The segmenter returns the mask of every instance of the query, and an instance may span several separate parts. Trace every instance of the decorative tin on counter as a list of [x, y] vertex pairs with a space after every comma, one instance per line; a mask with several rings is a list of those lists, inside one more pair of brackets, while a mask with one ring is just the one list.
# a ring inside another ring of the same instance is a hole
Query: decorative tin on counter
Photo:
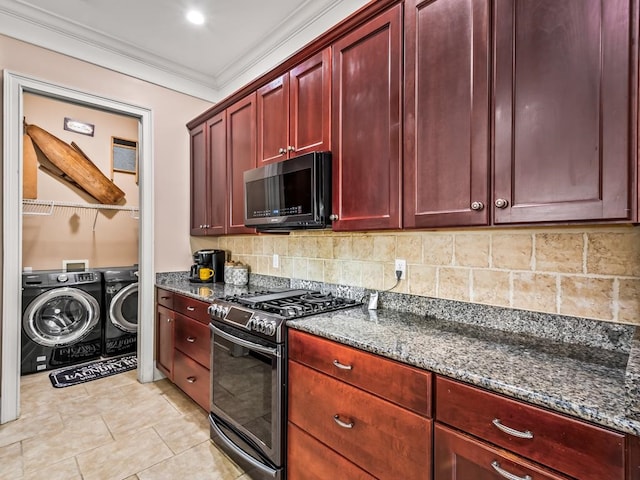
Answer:
[[249, 273], [248, 266], [240, 264], [239, 262], [226, 262], [224, 268], [224, 278], [226, 284], [242, 286], [248, 284]]

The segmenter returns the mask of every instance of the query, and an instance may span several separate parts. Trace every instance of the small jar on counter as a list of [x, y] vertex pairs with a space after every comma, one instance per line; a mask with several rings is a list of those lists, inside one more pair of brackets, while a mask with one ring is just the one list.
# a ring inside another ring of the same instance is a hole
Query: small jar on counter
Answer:
[[226, 284], [242, 286], [248, 284], [248, 266], [242, 264], [238, 262], [229, 261], [225, 263], [224, 270], [224, 280]]

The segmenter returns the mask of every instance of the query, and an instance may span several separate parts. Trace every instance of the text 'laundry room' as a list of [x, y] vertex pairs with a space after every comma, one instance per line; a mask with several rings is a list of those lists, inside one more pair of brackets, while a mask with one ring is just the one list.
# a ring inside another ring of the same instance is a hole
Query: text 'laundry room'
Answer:
[[[139, 227], [138, 149], [139, 119], [67, 102], [38, 94], [24, 93], [23, 104], [25, 133], [23, 137], [22, 306], [21, 375], [62, 368], [101, 358], [136, 354], [138, 325], [138, 273]], [[118, 192], [109, 198], [110, 192]]]

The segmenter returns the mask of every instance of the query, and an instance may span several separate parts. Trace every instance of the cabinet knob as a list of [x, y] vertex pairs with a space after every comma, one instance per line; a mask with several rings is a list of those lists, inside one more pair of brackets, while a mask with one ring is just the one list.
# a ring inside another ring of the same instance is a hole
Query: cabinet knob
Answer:
[[190, 343], [193, 343], [197, 340], [195, 339], [197, 338], [193, 337], [190, 336], [186, 338], [186, 341]]
[[169, 317], [166, 319], [167, 323], [169, 323], [173, 320]]
[[279, 151], [280, 154], [282, 155], [287, 153], [287, 150], [284, 148], [280, 148]]
[[287, 149], [289, 152], [295, 152], [296, 150], [297, 149], [293, 146], [288, 146]]
[[506, 208], [507, 207], [509, 203], [506, 199], [500, 198], [499, 198], [495, 200], [495, 207], [502, 209]]
[[204, 227], [203, 223], [202, 225], [201, 223], [199, 226], [200, 229], [203, 229]]
[[186, 309], [191, 312], [195, 311], [195, 307], [191, 306], [187, 306]]
[[479, 211], [484, 209], [484, 205], [483, 202], [481, 202], [475, 201], [471, 203], [471, 209], [475, 211]]
[[339, 218], [340, 217], [336, 214], [332, 214], [329, 216], [329, 220], [333, 221], [337, 221]]
[[188, 377], [186, 379], [188, 383], [192, 384], [196, 382], [196, 378], [192, 376]]

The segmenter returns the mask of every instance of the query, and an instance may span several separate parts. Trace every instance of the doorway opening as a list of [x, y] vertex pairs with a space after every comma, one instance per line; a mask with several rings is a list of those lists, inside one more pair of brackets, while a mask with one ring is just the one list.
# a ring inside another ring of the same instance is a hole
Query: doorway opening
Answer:
[[139, 262], [138, 325], [138, 364], [137, 377], [140, 382], [152, 382], [156, 373], [153, 362], [154, 316], [153, 211], [152, 119], [151, 109], [126, 103], [54, 84], [5, 70], [4, 83], [3, 209], [2, 339], [0, 354], [0, 424], [17, 419], [20, 413], [20, 363], [21, 313], [22, 231], [23, 197], [22, 184], [23, 164], [22, 138], [23, 128], [23, 94], [30, 93], [135, 118], [138, 123], [139, 155], [138, 175], [139, 189], [139, 230], [138, 253]]

